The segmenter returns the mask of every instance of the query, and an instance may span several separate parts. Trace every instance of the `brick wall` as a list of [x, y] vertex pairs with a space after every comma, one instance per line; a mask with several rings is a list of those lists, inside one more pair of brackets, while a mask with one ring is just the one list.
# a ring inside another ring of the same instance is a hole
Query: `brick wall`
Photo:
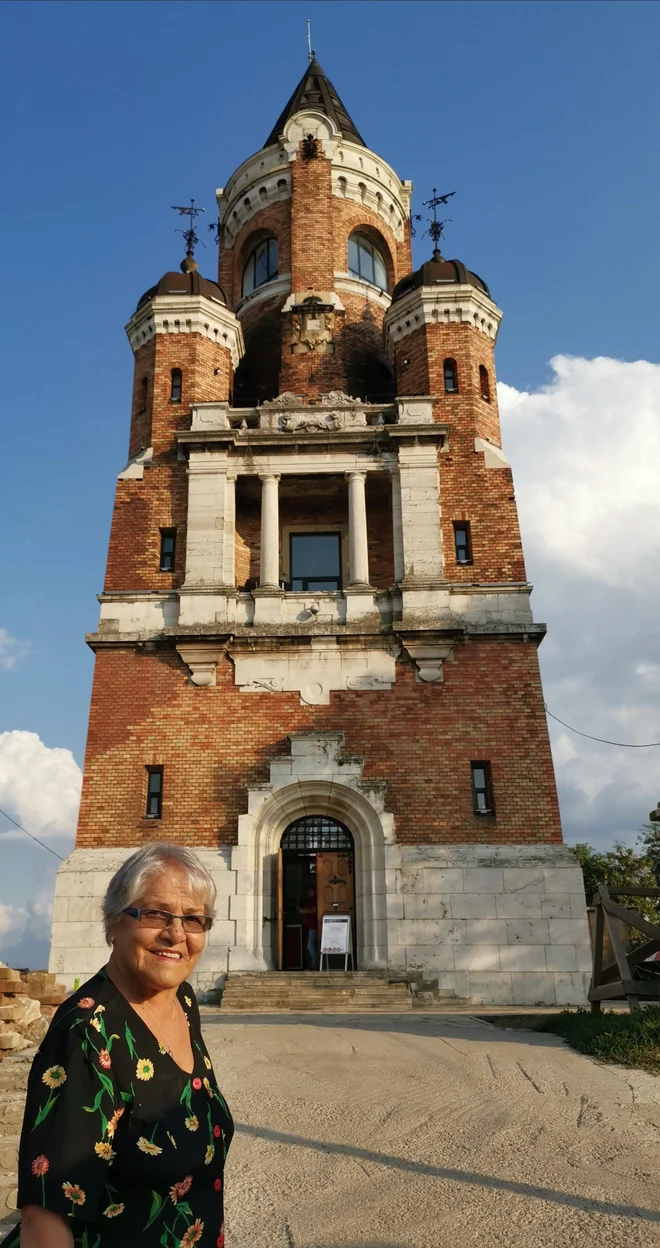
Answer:
[[[152, 838], [166, 838], [197, 846], [230, 845], [236, 842], [238, 815], [246, 811], [246, 787], [268, 780], [268, 758], [288, 752], [287, 734], [292, 731], [344, 731], [346, 753], [364, 755], [364, 779], [387, 782], [386, 809], [395, 812], [397, 838], [402, 844], [433, 843], [535, 844], [561, 841], [552, 765], [535, 647], [522, 641], [478, 642], [460, 646], [445, 667], [444, 685], [417, 684], [412, 664], [398, 660], [396, 685], [388, 692], [332, 693], [329, 707], [301, 706], [298, 694], [243, 694], [234, 686], [231, 662], [219, 664], [216, 688], [201, 689], [188, 685], [188, 671], [173, 651], [162, 647], [151, 653], [126, 649], [101, 650], [97, 655], [77, 847], [133, 845]], [[497, 817], [479, 818], [472, 813], [470, 761], [491, 759]], [[158, 821], [143, 819], [147, 764], [165, 767], [163, 817]]]

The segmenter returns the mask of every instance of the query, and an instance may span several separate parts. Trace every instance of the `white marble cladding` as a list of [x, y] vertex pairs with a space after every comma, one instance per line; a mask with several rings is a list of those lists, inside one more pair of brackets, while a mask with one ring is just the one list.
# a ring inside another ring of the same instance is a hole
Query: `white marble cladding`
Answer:
[[[231, 408], [228, 403], [220, 402], [197, 404], [192, 407], [191, 431], [221, 432], [233, 429], [242, 432], [253, 430], [270, 433], [321, 433], [351, 431], [394, 423], [398, 425], [434, 425], [432, 397], [399, 397], [391, 404], [367, 404], [336, 391], [322, 396], [320, 403], [314, 406], [304, 403], [293, 394], [285, 395], [258, 408], [242, 409]], [[137, 475], [138, 469], [130, 472], [125, 468], [125, 475]], [[440, 427], [438, 436], [441, 441], [444, 432]], [[475, 450], [485, 449], [475, 443]]]
[[220, 222], [225, 231], [224, 246], [231, 249], [237, 233], [260, 209], [280, 200], [288, 199], [291, 195], [291, 175], [288, 155], [280, 144], [262, 150], [251, 156], [234, 172], [225, 188], [217, 188], [216, 195]]
[[395, 663], [400, 647], [395, 643], [390, 650], [362, 648], [356, 649], [343, 649], [334, 638], [311, 638], [309, 646], [293, 646], [270, 653], [266, 652], [242, 653], [238, 650], [229, 652], [235, 668], [234, 679], [242, 693], [299, 692], [301, 705], [329, 705], [331, 691], [389, 691], [395, 683]]
[[[81, 983], [106, 963], [109, 953], [104, 934], [101, 913], [102, 901], [112, 875], [134, 850], [136, 846], [114, 850], [92, 849], [75, 849], [58, 869], [53, 907], [49, 969], [71, 991], [76, 979]], [[236, 921], [229, 916], [230, 896], [236, 892], [236, 872], [231, 867], [231, 849], [195, 849], [196, 853], [213, 878], [217, 889], [216, 920], [207, 940], [207, 946], [190, 981], [198, 993], [212, 989], [228, 968], [229, 949], [236, 944]]]
[[392, 168], [373, 152], [343, 139], [337, 146], [332, 159], [332, 189], [333, 195], [360, 203], [382, 218], [400, 243], [404, 238], [404, 223], [409, 218], [412, 189], [412, 182], [400, 180]]
[[591, 953], [582, 872], [569, 850], [563, 846], [421, 846], [409, 847], [388, 846], [386, 850], [389, 965], [436, 986], [441, 998], [481, 1004], [516, 1005], [584, 1005], [590, 979]]
[[[101, 607], [98, 633], [144, 639], [161, 635], [164, 629], [184, 625], [248, 626], [254, 623], [326, 625], [332, 627], [367, 616], [378, 617], [385, 626], [392, 623], [396, 595], [387, 593], [321, 592], [294, 593], [288, 591], [261, 597], [226, 586], [203, 587], [195, 586], [166, 594], [119, 593], [99, 596]], [[534, 625], [530, 601], [531, 586], [456, 586], [445, 588], [403, 588], [407, 614], [435, 629], [460, 628], [476, 631], [520, 630]]]
[[391, 360], [397, 343], [424, 324], [470, 324], [495, 341], [503, 313], [492, 300], [481, 290], [471, 285], [448, 283], [418, 288], [393, 303], [385, 315], [384, 330], [386, 348]]
[[236, 316], [224, 304], [201, 295], [181, 294], [157, 295], [139, 307], [125, 328], [134, 353], [157, 334], [198, 334], [227, 349], [231, 356], [233, 367], [237, 368], [245, 349], [242, 328]]
[[[268, 780], [247, 790], [247, 812], [238, 818], [237, 844], [231, 849], [196, 849], [218, 887], [216, 921], [192, 982], [199, 993], [221, 984], [228, 969], [266, 971], [275, 967], [275, 871], [281, 838], [290, 821], [317, 811], [346, 823], [355, 839], [357, 954], [360, 968], [389, 968], [437, 991], [439, 998], [479, 1005], [572, 1005], [585, 1003], [590, 975], [590, 945], [582, 873], [570, 851], [565, 846], [402, 846], [396, 842], [396, 816], [387, 810], [387, 785], [363, 779], [363, 758], [344, 754], [342, 732], [303, 732], [289, 734], [289, 751], [270, 759]], [[112, 875], [132, 850], [75, 849], [59, 869], [56, 883], [49, 968], [69, 988], [93, 974], [108, 958], [101, 922], [101, 902]]]

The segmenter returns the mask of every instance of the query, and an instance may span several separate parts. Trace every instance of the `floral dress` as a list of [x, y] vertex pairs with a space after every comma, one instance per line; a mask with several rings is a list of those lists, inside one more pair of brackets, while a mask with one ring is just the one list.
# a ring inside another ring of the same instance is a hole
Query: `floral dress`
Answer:
[[[190, 1028], [195, 1067], [190, 1075], [182, 1071], [102, 970], [61, 1005], [35, 1058], [30, 1076], [20, 1148], [18, 1205], [35, 1204], [69, 1218], [75, 1248], [193, 1248], [224, 1248], [223, 1168], [234, 1129], [230, 1113], [218, 1088], [201, 1033], [199, 1013], [192, 989], [184, 982], [177, 994]], [[3, 1240], [0, 1248], [20, 1248], [19, 1225]]]

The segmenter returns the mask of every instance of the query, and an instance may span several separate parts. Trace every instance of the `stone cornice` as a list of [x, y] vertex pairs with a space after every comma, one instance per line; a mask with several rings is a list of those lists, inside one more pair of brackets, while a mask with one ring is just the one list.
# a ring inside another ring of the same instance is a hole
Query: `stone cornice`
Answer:
[[398, 342], [425, 324], [470, 325], [495, 342], [503, 313], [485, 293], [472, 285], [449, 283], [417, 288], [392, 304], [385, 315], [384, 332], [386, 347], [391, 358]]
[[234, 313], [222, 304], [201, 295], [157, 295], [138, 309], [125, 327], [133, 352], [154, 339], [155, 334], [198, 334], [226, 349], [230, 352], [234, 369], [238, 366], [245, 349], [242, 328]]

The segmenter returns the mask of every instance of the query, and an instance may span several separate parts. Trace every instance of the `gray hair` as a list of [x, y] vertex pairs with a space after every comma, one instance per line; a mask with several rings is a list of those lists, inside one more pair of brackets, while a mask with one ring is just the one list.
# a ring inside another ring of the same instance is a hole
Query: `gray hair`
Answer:
[[165, 873], [169, 865], [178, 866], [185, 874], [191, 890], [203, 897], [205, 915], [213, 915], [217, 892], [213, 879], [194, 852], [182, 846], [166, 842], [153, 842], [132, 853], [119, 868], [110, 881], [102, 905], [102, 911], [107, 944], [111, 943], [112, 929], [121, 918], [126, 907], [130, 906], [143, 895], [147, 881], [153, 876]]

